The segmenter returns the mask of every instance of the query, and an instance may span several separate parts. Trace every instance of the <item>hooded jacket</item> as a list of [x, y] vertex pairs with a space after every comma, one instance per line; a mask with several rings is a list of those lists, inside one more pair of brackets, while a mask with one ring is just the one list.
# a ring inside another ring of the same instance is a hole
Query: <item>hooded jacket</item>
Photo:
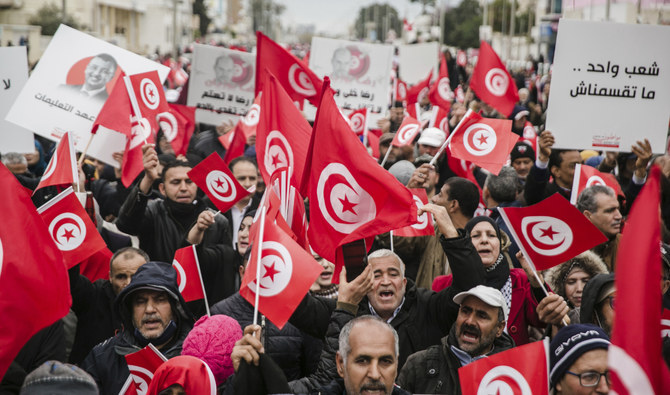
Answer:
[[130, 373], [125, 359], [125, 355], [138, 351], [143, 348], [136, 337], [132, 317], [131, 296], [137, 291], [147, 289], [164, 291], [168, 294], [172, 310], [172, 319], [177, 327], [174, 336], [159, 349], [165, 357], [170, 358], [180, 355], [183, 341], [193, 325], [193, 319], [178, 288], [175, 271], [170, 264], [162, 262], [148, 262], [139, 268], [133, 277], [130, 284], [119, 294], [115, 301], [115, 308], [121, 318], [123, 325], [123, 330], [113, 337], [98, 345], [93, 349], [80, 366], [93, 377], [101, 391], [102, 395], [107, 394], [114, 395], [118, 394]]
[[610, 273], [606, 274], [599, 274], [595, 276], [588, 282], [583, 291], [582, 302], [580, 309], [580, 323], [588, 323], [600, 326], [598, 321], [595, 316], [597, 300], [598, 296], [604, 288], [606, 286], [614, 282], [614, 273]]
[[[607, 267], [600, 257], [591, 251], [585, 251], [585, 252], [559, 265], [549, 269], [546, 274], [547, 281], [555, 293], [567, 300], [565, 289], [565, 281], [566, 277], [574, 267], [585, 272], [592, 278], [598, 274], [605, 274], [608, 272]], [[575, 306], [569, 306], [572, 308]]]

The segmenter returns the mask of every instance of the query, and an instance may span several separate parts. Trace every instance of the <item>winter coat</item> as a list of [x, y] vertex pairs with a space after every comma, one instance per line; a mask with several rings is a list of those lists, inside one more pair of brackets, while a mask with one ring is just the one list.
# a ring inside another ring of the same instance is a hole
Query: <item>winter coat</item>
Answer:
[[[310, 395], [342, 395], [347, 393], [345, 387], [343, 378], [337, 378], [330, 383], [322, 387], [317, 391], [311, 392]], [[410, 393], [395, 385], [391, 394], [394, 395], [410, 395]]]
[[580, 323], [592, 324], [600, 326], [595, 314], [596, 312], [597, 299], [602, 290], [609, 284], [614, 282], [614, 273], [609, 273], [607, 274], [599, 274], [590, 279], [584, 289], [582, 297], [582, 302], [579, 313]]
[[[600, 257], [591, 251], [587, 251], [559, 265], [549, 269], [545, 274], [547, 281], [555, 293], [566, 299], [569, 305], [571, 304], [567, 299], [565, 291], [565, 281], [566, 277], [573, 268], [579, 269], [585, 272], [592, 278], [598, 274], [604, 274], [609, 271]], [[572, 308], [575, 306], [569, 306]]]

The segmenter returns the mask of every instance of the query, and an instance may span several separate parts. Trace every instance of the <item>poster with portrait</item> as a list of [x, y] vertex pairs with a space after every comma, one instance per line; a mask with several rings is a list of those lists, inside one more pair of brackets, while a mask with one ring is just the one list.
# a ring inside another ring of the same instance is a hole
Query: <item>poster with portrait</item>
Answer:
[[[372, 44], [317, 37], [313, 37], [309, 61], [309, 67], [321, 78], [327, 76], [331, 77], [331, 85], [335, 92], [335, 100], [338, 106], [346, 113], [363, 107], [368, 107], [368, 127], [374, 128], [378, 120], [385, 116], [389, 107], [391, 90], [390, 75], [392, 64], [393, 49], [392, 45]], [[308, 118], [313, 119], [316, 112], [314, 107], [306, 103], [304, 110]]]
[[209, 124], [217, 125], [231, 120], [235, 122], [249, 110], [254, 100], [256, 54], [207, 45], [195, 44], [187, 99], [187, 105], [196, 107], [196, 121]]
[[[70, 132], [77, 150], [82, 151], [88, 142], [92, 125], [109, 94], [116, 80], [123, 72], [128, 75], [156, 70], [162, 82], [169, 74], [169, 68], [151, 60], [61, 24], [30, 77], [6, 116], [6, 120], [30, 130], [51, 140], [58, 141], [65, 132]], [[87, 154], [117, 167], [119, 163], [113, 160], [112, 153], [125, 150], [125, 135], [101, 128], [92, 140]]]
[[625, 24], [560, 19], [552, 76], [546, 127], [555, 137], [554, 148], [586, 149], [629, 152], [637, 140], [649, 139], [654, 153], [664, 153], [666, 149], [666, 139], [670, 117], [670, 51], [661, 50], [658, 45], [643, 45], [639, 43], [670, 43], [670, 26]]
[[420, 43], [416, 44], [400, 45], [398, 49], [398, 66], [399, 78], [409, 85], [413, 85], [423, 80], [427, 77], [431, 70], [433, 71], [433, 76], [437, 76], [439, 71], [439, 42], [430, 42], [428, 43]]
[[4, 154], [9, 152], [30, 153], [34, 151], [34, 137], [31, 131], [22, 127], [9, 122], [4, 119], [9, 109], [28, 79], [28, 64], [26, 47], [0, 47], [0, 81], [0, 154]]

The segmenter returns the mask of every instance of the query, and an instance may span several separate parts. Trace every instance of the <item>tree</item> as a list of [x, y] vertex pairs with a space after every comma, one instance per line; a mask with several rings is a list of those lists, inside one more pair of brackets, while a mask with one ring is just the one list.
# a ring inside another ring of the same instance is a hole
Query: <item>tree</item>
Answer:
[[455, 46], [461, 48], [479, 47], [479, 27], [482, 23], [482, 10], [477, 0], [463, 0], [458, 6], [447, 11], [444, 20], [444, 40], [445, 44]]
[[54, 4], [46, 4], [39, 9], [36, 14], [30, 17], [28, 23], [32, 25], [36, 25], [41, 26], [41, 35], [53, 36], [61, 23], [76, 29], [80, 29], [81, 27], [80, 23], [71, 15], [67, 15], [63, 19], [63, 13], [61, 8]]
[[392, 6], [387, 3], [382, 4], [376, 3], [366, 7], [361, 8], [355, 23], [355, 32], [356, 38], [361, 39], [368, 38], [368, 28], [375, 32], [375, 38], [380, 41], [384, 41], [386, 37], [386, 33], [390, 30], [394, 30], [399, 33], [402, 28], [402, 21], [399, 19], [397, 10]]
[[193, 14], [199, 16], [199, 26], [198, 31], [201, 37], [203, 37], [207, 34], [209, 26], [212, 20], [207, 14], [207, 6], [204, 0], [195, 0], [192, 7], [193, 9]]
[[284, 5], [272, 0], [250, 0], [253, 27], [254, 31], [260, 30], [270, 38], [275, 39], [275, 33], [276, 29], [274, 27], [280, 25], [279, 16], [286, 10]]
[[[507, 0], [494, 0], [489, 6], [489, 15], [491, 15], [493, 19], [491, 24], [493, 31], [500, 32], [507, 34], [509, 33], [511, 5], [511, 1]], [[517, 13], [515, 17], [515, 35], [526, 34], [529, 28], [528, 24], [531, 23], [531, 28], [534, 24], [534, 18], [529, 18], [529, 13], [533, 12], [530, 7], [521, 14]], [[516, 0], [515, 8], [519, 11], [519, 4]]]

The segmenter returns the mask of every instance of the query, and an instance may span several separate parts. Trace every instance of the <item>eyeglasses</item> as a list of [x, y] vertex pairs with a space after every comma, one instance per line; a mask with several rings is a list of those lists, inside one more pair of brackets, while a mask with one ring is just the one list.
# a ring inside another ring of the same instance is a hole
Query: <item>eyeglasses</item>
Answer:
[[566, 373], [579, 377], [580, 385], [584, 387], [595, 387], [599, 385], [600, 380], [603, 375], [608, 385], [610, 385], [610, 373], [608, 370], [603, 373], [598, 372], [594, 371], [589, 371], [579, 374], [569, 371], [566, 372]]

